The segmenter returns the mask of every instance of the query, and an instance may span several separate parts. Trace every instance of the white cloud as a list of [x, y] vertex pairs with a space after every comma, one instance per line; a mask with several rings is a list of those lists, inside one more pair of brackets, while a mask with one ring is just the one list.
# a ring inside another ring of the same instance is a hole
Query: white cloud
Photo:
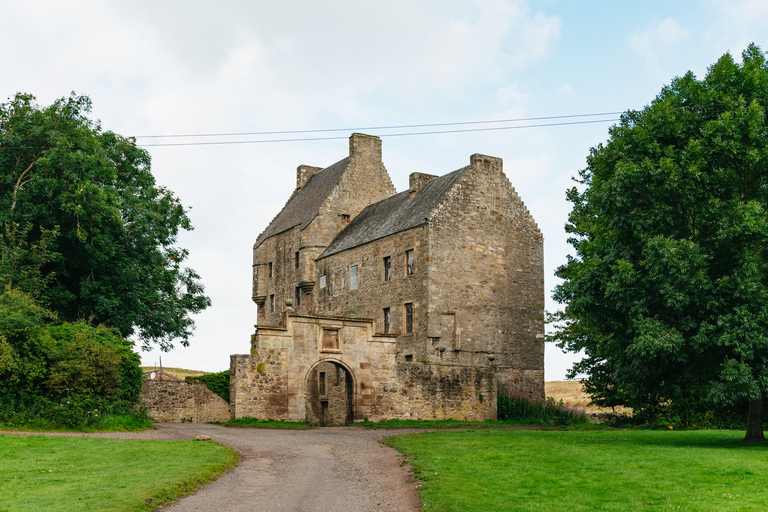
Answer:
[[669, 53], [673, 47], [681, 43], [689, 37], [689, 31], [683, 27], [673, 18], [667, 18], [657, 26], [650, 28], [639, 34], [636, 34], [628, 38], [628, 43], [631, 49], [642, 58], [644, 59], [646, 67], [655, 72], [659, 72], [659, 58], [666, 53]]
[[564, 84], [557, 90], [557, 94], [561, 96], [572, 97], [576, 96], [570, 84]]

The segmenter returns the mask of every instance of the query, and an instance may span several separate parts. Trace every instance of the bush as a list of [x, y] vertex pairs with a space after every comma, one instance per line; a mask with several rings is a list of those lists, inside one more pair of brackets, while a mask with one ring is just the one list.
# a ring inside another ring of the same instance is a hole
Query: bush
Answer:
[[0, 423], [13, 427], [92, 429], [102, 428], [104, 421], [144, 425], [148, 423], [147, 416], [138, 402], [143, 383], [139, 357], [133, 350], [132, 342], [122, 339], [114, 330], [101, 326], [92, 326], [84, 321], [59, 323], [54, 314], [39, 305], [28, 294], [8, 288], [0, 297]]
[[552, 397], [548, 397], [544, 402], [533, 398], [521, 391], [499, 387], [497, 416], [499, 421], [510, 421], [551, 425], [573, 425], [587, 422], [587, 417], [583, 410], [565, 406], [562, 401], [556, 402]]
[[206, 385], [209, 389], [223, 398], [228, 404], [230, 401], [230, 370], [225, 370], [225, 371], [197, 376], [187, 376], [184, 381], [191, 382], [200, 382]]

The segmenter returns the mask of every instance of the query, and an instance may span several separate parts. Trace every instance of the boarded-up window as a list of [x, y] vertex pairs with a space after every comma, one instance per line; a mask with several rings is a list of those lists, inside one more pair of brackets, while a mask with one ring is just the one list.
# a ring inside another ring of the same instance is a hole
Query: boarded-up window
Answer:
[[323, 329], [322, 340], [322, 350], [339, 350], [339, 334], [338, 330], [334, 329]]

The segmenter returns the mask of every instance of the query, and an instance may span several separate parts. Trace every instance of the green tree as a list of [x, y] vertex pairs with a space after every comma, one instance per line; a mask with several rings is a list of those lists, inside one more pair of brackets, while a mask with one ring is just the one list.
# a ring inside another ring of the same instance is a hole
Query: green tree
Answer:
[[[124, 338], [136, 334], [146, 349], [154, 343], [166, 351], [176, 339], [186, 346], [194, 325], [190, 316], [211, 305], [197, 274], [182, 265], [189, 253], [176, 246], [178, 231], [193, 229], [186, 212], [179, 200], [167, 189], [157, 186], [151, 173], [149, 153], [136, 146], [135, 141], [101, 129], [99, 123], [89, 120], [90, 99], [74, 95], [56, 101], [48, 107], [37, 106], [32, 95], [17, 94], [11, 101], [0, 105], [0, 227], [5, 234], [5, 247], [16, 247], [18, 257], [0, 258], [0, 264], [10, 265], [22, 258], [48, 257], [48, 261], [33, 276], [14, 275], [14, 286], [39, 279], [53, 278], [40, 291], [23, 288], [37, 296], [63, 320], [86, 319], [116, 328]], [[47, 253], [34, 252], [33, 248], [44, 249]]]
[[684, 420], [694, 415], [749, 403], [746, 439], [762, 439], [762, 404], [768, 390], [768, 123], [768, 65], [761, 49], [752, 43], [745, 51], [740, 65], [727, 53], [709, 68], [706, 78], [699, 80], [691, 73], [675, 79], [643, 110], [626, 112], [618, 125], [611, 127], [608, 143], [592, 148], [580, 178], [581, 187], [568, 190], [567, 199], [574, 204], [566, 227], [576, 254], [555, 272], [564, 281], [556, 287], [554, 298], [566, 306], [563, 311], [554, 315], [555, 331], [550, 338], [569, 351], [585, 351], [586, 357], [572, 368], [571, 375], [587, 374], [586, 387], [598, 404], [609, 406], [623, 404], [647, 414], [672, 414]]

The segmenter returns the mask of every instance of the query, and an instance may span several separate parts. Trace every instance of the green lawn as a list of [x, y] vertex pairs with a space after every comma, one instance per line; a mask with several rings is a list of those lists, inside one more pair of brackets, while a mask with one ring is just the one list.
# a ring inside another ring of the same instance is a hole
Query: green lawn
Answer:
[[189, 493], [236, 464], [238, 456], [228, 448], [208, 442], [182, 441], [146, 441], [67, 437], [36, 436], [22, 437], [0, 435], [0, 512], [69, 511], [116, 511], [152, 510], [160, 503]]
[[479, 431], [445, 431], [397, 436], [388, 441], [412, 461], [420, 486], [425, 511], [569, 511], [592, 510], [617, 511], [675, 511], [768, 510], [768, 443], [742, 443], [743, 431], [543, 431], [483, 430]]

